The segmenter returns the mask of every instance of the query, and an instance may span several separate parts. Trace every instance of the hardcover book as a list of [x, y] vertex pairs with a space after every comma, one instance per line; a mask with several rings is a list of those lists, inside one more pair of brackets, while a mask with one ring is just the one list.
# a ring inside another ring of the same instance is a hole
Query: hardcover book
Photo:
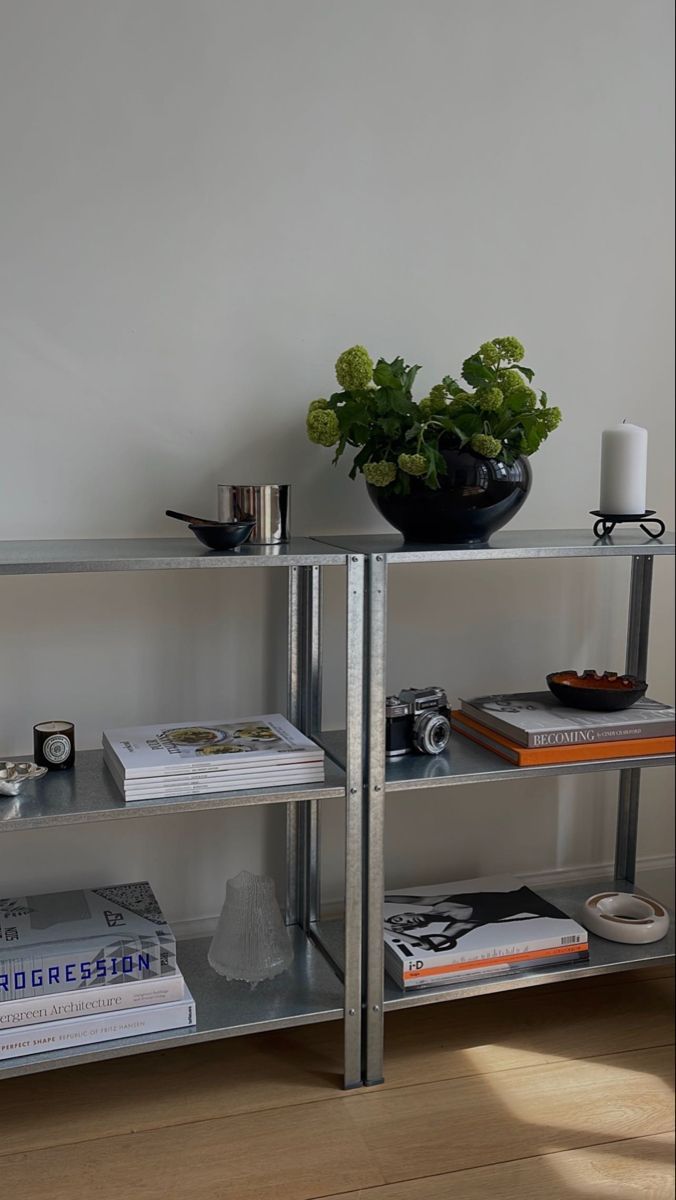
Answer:
[[596, 761], [611, 761], [627, 758], [652, 757], [660, 755], [673, 755], [676, 748], [676, 737], [645, 737], [628, 741], [594, 742], [527, 748], [482, 725], [463, 712], [453, 712], [452, 717], [453, 730], [517, 766], [522, 767], [550, 765]]
[[35, 997], [27, 1000], [21, 999], [0, 1002], [0, 1038], [5, 1030], [82, 1016], [103, 1015], [138, 1008], [180, 1001], [184, 997], [185, 985], [181, 972], [177, 971], [171, 975], [109, 986], [102, 986]]
[[564, 707], [549, 691], [543, 692], [489, 695], [461, 701], [461, 711], [473, 720], [525, 747], [532, 748], [562, 747], [609, 741], [626, 741], [644, 738], [673, 737], [676, 733], [676, 712], [674, 707], [645, 697], [626, 710], [617, 712], [588, 711]]
[[278, 774], [299, 765], [312, 763], [323, 766], [324, 754], [320, 747], [296, 729], [280, 713], [225, 721], [192, 722], [104, 731], [103, 744], [108, 761], [117, 762], [125, 780], [220, 773], [235, 774], [266, 766], [275, 768]]
[[385, 894], [385, 967], [392, 977], [404, 990], [505, 973], [588, 958], [588, 935], [584, 928], [547, 900], [523, 884], [517, 877], [502, 875], [444, 884], [416, 887]]
[[136, 1009], [43, 1023], [26, 1028], [0, 1029], [0, 1061], [28, 1055], [140, 1036], [163, 1031], [190, 1027], [196, 1023], [195, 1003], [186, 987], [179, 1001], [147, 1006]]
[[0, 899], [0, 1001], [30, 998], [164, 976], [176, 972], [176, 949], [174, 936], [165, 919], [149, 884], [145, 881], [95, 889]]

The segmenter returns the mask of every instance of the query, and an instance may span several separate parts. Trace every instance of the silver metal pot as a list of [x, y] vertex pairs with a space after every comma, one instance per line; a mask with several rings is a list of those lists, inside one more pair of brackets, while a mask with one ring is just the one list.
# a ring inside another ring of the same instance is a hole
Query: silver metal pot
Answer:
[[248, 517], [254, 517], [255, 523], [249, 543], [262, 545], [282, 543], [289, 541], [290, 484], [243, 485], [218, 484], [218, 519], [225, 522], [238, 521]]

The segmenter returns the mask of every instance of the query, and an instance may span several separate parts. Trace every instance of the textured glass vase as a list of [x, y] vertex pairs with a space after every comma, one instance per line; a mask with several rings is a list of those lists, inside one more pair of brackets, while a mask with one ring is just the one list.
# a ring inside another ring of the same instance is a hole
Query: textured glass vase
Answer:
[[293, 949], [276, 899], [273, 879], [255, 875], [247, 871], [243, 871], [235, 877], [227, 881], [225, 902], [208, 953], [209, 964], [219, 974], [230, 980], [246, 981], [252, 985], [280, 974], [289, 967], [293, 959]]

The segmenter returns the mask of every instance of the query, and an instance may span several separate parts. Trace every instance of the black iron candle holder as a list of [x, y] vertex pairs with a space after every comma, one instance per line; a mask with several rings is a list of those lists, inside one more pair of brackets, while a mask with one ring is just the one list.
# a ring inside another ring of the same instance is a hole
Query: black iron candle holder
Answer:
[[[665, 532], [666, 527], [664, 522], [654, 514], [656, 510], [647, 510], [641, 514], [631, 515], [620, 515], [604, 513], [598, 510], [591, 510], [591, 515], [598, 518], [593, 527], [594, 536], [598, 539], [611, 536], [617, 524], [638, 523], [643, 532], [652, 539], [660, 538]], [[648, 526], [658, 527], [654, 530]]]

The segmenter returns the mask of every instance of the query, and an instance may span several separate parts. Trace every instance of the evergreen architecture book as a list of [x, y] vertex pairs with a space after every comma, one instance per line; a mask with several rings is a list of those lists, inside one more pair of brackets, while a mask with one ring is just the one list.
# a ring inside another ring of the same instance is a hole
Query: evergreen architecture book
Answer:
[[0, 1002], [21, 1000], [162, 977], [176, 972], [176, 946], [174, 936], [147, 881], [92, 889], [0, 899]]
[[104, 760], [126, 800], [137, 800], [263, 787], [289, 786], [323, 781], [325, 774], [324, 751], [278, 713], [232, 720], [211, 720], [103, 731]]
[[32, 1025], [27, 1028], [0, 1029], [0, 1061], [17, 1057], [150, 1034], [175, 1029], [192, 1027], [196, 1022], [195, 1003], [185, 987], [180, 1000], [124, 1010], [52, 1021]]
[[109, 986], [100, 986], [21, 999], [0, 1002], [0, 1034], [9, 1029], [87, 1016], [108, 1014], [141, 1007], [152, 1006], [180, 1001], [184, 997], [185, 986], [182, 974], [178, 970], [173, 974], [137, 981], [125, 982]]
[[513, 972], [586, 959], [588, 955], [588, 935], [584, 928], [516, 877], [500, 875], [450, 883], [413, 887], [386, 894], [384, 908], [385, 967], [391, 977], [405, 990]]
[[461, 701], [461, 712], [472, 720], [521, 746], [534, 749], [555, 748], [618, 741], [629, 741], [645, 738], [675, 737], [676, 731], [676, 712], [673, 706], [645, 697], [624, 711], [604, 712], [565, 707], [549, 691], [541, 692], [487, 695]]

